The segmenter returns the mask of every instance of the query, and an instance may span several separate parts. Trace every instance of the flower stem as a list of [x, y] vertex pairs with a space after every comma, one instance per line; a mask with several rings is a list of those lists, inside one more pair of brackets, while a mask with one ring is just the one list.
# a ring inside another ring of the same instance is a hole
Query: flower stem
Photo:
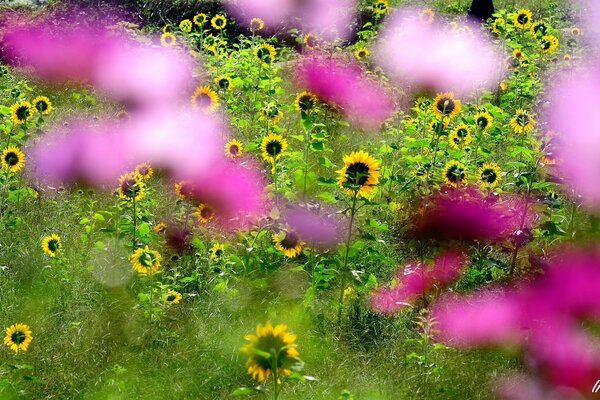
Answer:
[[348, 260], [349, 260], [350, 245], [352, 237], [352, 231], [356, 213], [356, 206], [358, 194], [358, 191], [355, 191], [353, 196], [352, 205], [350, 211], [350, 218], [348, 234], [346, 241], [346, 244], [344, 262], [342, 268], [340, 272], [341, 276], [340, 292], [339, 297], [339, 306], [337, 319], [338, 321], [338, 326], [341, 322], [344, 296], [346, 281]]

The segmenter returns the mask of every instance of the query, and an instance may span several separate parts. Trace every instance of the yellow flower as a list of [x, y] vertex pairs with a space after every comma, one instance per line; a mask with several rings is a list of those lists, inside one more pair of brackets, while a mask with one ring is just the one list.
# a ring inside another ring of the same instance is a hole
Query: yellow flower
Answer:
[[154, 171], [150, 164], [146, 163], [140, 163], [142, 164], [138, 164], [135, 168], [135, 173], [139, 174], [142, 178], [143, 180], [147, 180], [148, 179], [153, 175]]
[[231, 159], [235, 159], [243, 154], [243, 146], [241, 142], [236, 139], [232, 139], [225, 144], [225, 155]]
[[456, 187], [465, 182], [466, 182], [466, 174], [464, 164], [454, 160], [447, 163], [442, 173], [442, 177], [445, 183], [451, 186]]
[[211, 249], [210, 254], [211, 252], [211, 259], [214, 261], [220, 261], [222, 257], [225, 247], [223, 244], [215, 243]]
[[354, 53], [354, 55], [357, 60], [361, 60], [364, 58], [369, 56], [369, 50], [365, 47], [360, 47], [362, 48], [358, 48]]
[[161, 36], [160, 41], [162, 46], [165, 47], [170, 47], [176, 45], [177, 41], [176, 37], [173, 33], [169, 32], [164, 32]]
[[287, 140], [278, 134], [272, 133], [267, 136], [263, 138], [261, 145], [262, 156], [265, 161], [268, 161], [274, 164], [283, 154], [286, 150], [288, 146]]
[[4, 338], [4, 344], [16, 353], [20, 351], [26, 351], [33, 338], [32, 333], [30, 327], [22, 323], [17, 323], [6, 328], [6, 335]]
[[224, 15], [220, 14], [217, 15], [211, 19], [211, 23], [212, 27], [216, 30], [221, 30], [225, 28], [227, 24], [227, 20]]
[[175, 192], [178, 197], [182, 199], [185, 199], [189, 197], [192, 193], [194, 189], [193, 186], [189, 182], [185, 181], [181, 181], [175, 184]]
[[202, 13], [199, 13], [193, 17], [193, 21], [195, 25], [202, 26], [207, 21], [207, 17], [206, 14]]
[[183, 19], [179, 24], [179, 28], [182, 32], [186, 33], [190, 33], [192, 30], [193, 26], [192, 21], [191, 21], [188, 19]]
[[444, 93], [438, 93], [432, 104], [432, 109], [434, 113], [438, 118], [442, 119], [445, 117], [452, 118], [458, 114], [461, 110], [461, 101], [454, 98], [454, 93], [450, 92]]
[[529, 27], [531, 26], [532, 18], [532, 12], [529, 10], [525, 9], [521, 9], [516, 13], [514, 15], [513, 20], [513, 24], [516, 28], [525, 30], [530, 28]]
[[535, 124], [534, 115], [529, 113], [522, 109], [516, 111], [515, 116], [510, 120], [510, 125], [516, 133], [527, 133], [533, 130]]
[[47, 255], [51, 257], [55, 257], [62, 248], [62, 244], [60, 236], [56, 234], [52, 234], [47, 236], [42, 239], [41, 248]]
[[513, 50], [513, 57], [519, 59], [523, 57], [523, 53], [521, 49], [519, 48]]
[[270, 66], [274, 61], [276, 56], [276, 50], [272, 45], [265, 43], [262, 44], [255, 49], [255, 56], [259, 59], [262, 64], [266, 66]]
[[214, 80], [214, 81], [218, 86], [221, 89], [226, 90], [230, 90], [232, 87], [232, 80], [228, 76], [222, 75], [218, 75]]
[[534, 37], [538, 38], [546, 34], [548, 30], [548, 27], [546, 23], [542, 21], [538, 21], [538, 22], [533, 23], [530, 28], [530, 32]]
[[432, 23], [434, 18], [435, 14], [432, 9], [428, 8], [427, 8], [419, 12], [420, 19], [424, 22], [428, 23]]
[[489, 112], [485, 111], [479, 111], [479, 112], [475, 114], [474, 119], [475, 125], [479, 128], [483, 130], [487, 130], [492, 126], [494, 119], [492, 115]]
[[52, 108], [52, 104], [49, 98], [45, 96], [37, 96], [32, 102], [33, 108], [35, 108], [40, 114], [45, 115], [49, 114], [51, 112]]
[[197, 87], [191, 98], [191, 102], [194, 109], [201, 111], [205, 113], [212, 113], [218, 108], [219, 104], [217, 93], [208, 86]]
[[306, 33], [303, 38], [303, 42], [307, 49], [312, 50], [319, 48], [319, 39], [317, 35], [313, 33]]
[[455, 127], [455, 128], [449, 136], [448, 139], [450, 147], [458, 149], [471, 143], [472, 139], [471, 130], [466, 124], [461, 124]]
[[264, 21], [260, 18], [252, 18], [250, 21], [250, 30], [254, 33], [263, 29], [264, 27]]
[[215, 210], [211, 207], [206, 204], [202, 203], [200, 203], [197, 207], [195, 211], [195, 214], [197, 218], [200, 222], [204, 224], [210, 222], [215, 216]]
[[119, 181], [119, 185], [118, 189], [119, 197], [125, 200], [129, 200], [138, 201], [144, 197], [145, 185], [142, 177], [139, 173], [135, 172], [131, 172], [125, 174], [120, 177]]
[[170, 289], [169, 289], [165, 295], [164, 299], [165, 303], [169, 305], [172, 304], [178, 304], [182, 298], [182, 295], [178, 292], [174, 290]]
[[502, 18], [496, 18], [492, 24], [491, 28], [493, 32], [499, 35], [503, 32], [504, 32], [506, 25], [506, 21]]
[[491, 188], [497, 186], [501, 178], [501, 169], [497, 164], [493, 163], [484, 163], [482, 167], [479, 169], [479, 173], [478, 175], [479, 181], [483, 186]]
[[269, 103], [263, 107], [260, 112], [261, 113], [261, 117], [268, 121], [272, 124], [277, 124], [279, 120], [284, 116], [283, 112], [273, 103]]
[[294, 258], [300, 254], [305, 246], [305, 242], [301, 240], [297, 234], [293, 232], [287, 232], [283, 231], [278, 234], [272, 235], [272, 240], [275, 245], [276, 249], [280, 250], [286, 257], [290, 258]]
[[359, 196], [367, 196], [373, 191], [375, 186], [379, 183], [380, 171], [378, 161], [368, 153], [363, 150], [358, 152], [353, 152], [349, 155], [343, 156], [344, 167], [337, 171], [338, 175], [338, 185], [347, 193], [352, 195], [356, 194]]
[[[299, 352], [297, 351], [296, 336], [287, 331], [287, 326], [282, 324], [273, 327], [269, 321], [265, 325], [259, 324], [256, 329], [256, 334], [250, 334], [245, 336], [246, 344], [240, 349], [249, 356], [246, 365], [248, 372], [255, 381], [262, 382], [268, 379], [273, 372], [274, 365], [278, 375], [282, 374], [286, 376], [291, 374], [291, 366], [299, 361]], [[276, 360], [263, 356], [264, 353], [271, 354], [271, 358], [277, 356]]]
[[140, 247], [132, 253], [129, 258], [133, 267], [138, 273], [142, 273], [144, 274], [156, 272], [160, 268], [161, 256], [157, 251], [149, 249], [147, 245], [143, 248]]
[[577, 27], [573, 27], [572, 29], [571, 27], [571, 34], [574, 36], [579, 36], [581, 32], [580, 30], [581, 29]]
[[34, 109], [30, 102], [26, 101], [21, 101], [14, 104], [10, 107], [10, 118], [13, 123], [17, 125], [23, 124], [28, 121], [31, 117], [34, 111]]
[[3, 168], [15, 173], [22, 169], [25, 164], [25, 154], [17, 147], [12, 145], [5, 148], [2, 153], [2, 159], [0, 160], [0, 164]]
[[373, 9], [375, 14], [376, 14], [380, 16], [388, 13], [389, 11], [389, 5], [387, 0], [377, 0], [375, 4]]
[[166, 229], [166, 225], [164, 222], [160, 222], [154, 226], [153, 229], [155, 233], [163, 233]]
[[303, 112], [307, 113], [311, 111], [316, 105], [318, 100], [315, 95], [307, 91], [303, 91], [297, 95], [294, 103], [297, 110]]
[[540, 44], [542, 53], [546, 53], [545, 54], [553, 52], [558, 48], [559, 42], [558, 38], [552, 35], [545, 35], [539, 40]]

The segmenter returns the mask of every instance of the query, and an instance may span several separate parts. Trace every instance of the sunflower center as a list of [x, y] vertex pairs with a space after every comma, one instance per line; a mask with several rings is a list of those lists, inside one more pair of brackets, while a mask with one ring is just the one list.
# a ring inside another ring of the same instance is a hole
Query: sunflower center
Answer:
[[481, 179], [485, 182], [490, 184], [494, 183], [497, 179], [497, 175], [495, 171], [492, 169], [484, 169], [481, 175]]
[[197, 100], [197, 104], [202, 108], [206, 108], [210, 106], [212, 101], [209, 95], [205, 93], [201, 93], [198, 97]]
[[218, 81], [218, 83], [219, 87], [223, 89], [228, 89], [230, 84], [229, 80], [225, 78], [223, 78]]
[[170, 44], [172, 44], [174, 40], [174, 38], [170, 35], [165, 35], [164, 39], [165, 43]]
[[48, 108], [48, 104], [46, 101], [40, 100], [35, 105], [36, 109], [40, 112], [43, 112], [47, 110]]
[[14, 152], [10, 152], [5, 155], [4, 160], [7, 165], [12, 167], [13, 166], [17, 165], [19, 162], [19, 156]]
[[540, 25], [536, 25], [533, 29], [536, 34], [539, 33], [545, 34], [547, 30], [547, 26], [543, 24], [538, 24]]
[[300, 98], [298, 102], [299, 106], [302, 111], [307, 111], [313, 108], [314, 104], [314, 101], [311, 95], [305, 95], [301, 97]]
[[464, 169], [458, 166], [454, 165], [450, 167], [449, 167], [446, 173], [446, 177], [450, 182], [455, 183], [461, 182], [465, 177]]
[[525, 114], [521, 114], [516, 117], [516, 121], [519, 126], [523, 127], [529, 124], [530, 120], [529, 116]]
[[140, 192], [140, 188], [139, 184], [136, 179], [132, 178], [127, 178], [129, 179], [124, 180], [121, 185], [121, 189], [123, 193], [126, 197], [133, 198], [135, 198]]
[[226, 22], [226, 20], [222, 18], [217, 18], [215, 21], [215, 25], [220, 28], [224, 27]]
[[[258, 338], [257, 343], [255, 347], [260, 350], [269, 353], [279, 351], [286, 345], [282, 338], [279, 336], [275, 336], [271, 333], [264, 336]], [[271, 360], [263, 357], [259, 355], [254, 355], [254, 358], [257, 364], [265, 370], [271, 370]], [[277, 368], [279, 368], [282, 366], [284, 359], [287, 352], [284, 352], [278, 357]]]
[[176, 298], [175, 294], [169, 293], [166, 298], [167, 301], [169, 302], [173, 302]]
[[223, 251], [220, 249], [216, 250], [214, 253], [215, 257], [220, 258], [222, 255]]
[[55, 239], [51, 239], [48, 243], [48, 249], [53, 252], [56, 252], [60, 247], [60, 243]]
[[24, 332], [20, 331], [15, 331], [11, 336], [11, 341], [16, 344], [20, 344], [24, 342], [26, 338], [26, 336]]
[[463, 140], [468, 136], [469, 132], [464, 128], [459, 128], [456, 133], [457, 137]]
[[517, 20], [519, 24], [524, 25], [528, 23], [529, 22], [529, 18], [527, 14], [520, 14], [517, 16]]
[[155, 256], [153, 253], [147, 252], [142, 252], [139, 257], [139, 261], [142, 266], [147, 267], [152, 267], [155, 261]]
[[288, 249], [292, 249], [296, 247], [299, 242], [299, 238], [296, 234], [292, 232], [288, 232], [284, 238], [282, 239], [280, 243], [283, 248]]
[[239, 151], [239, 147], [236, 145], [234, 144], [229, 147], [229, 153], [233, 155], [237, 155]]
[[364, 163], [360, 162], [356, 162], [349, 165], [346, 170], [346, 176], [347, 180], [351, 185], [360, 186], [365, 185], [368, 180], [370, 171], [368, 165]]
[[272, 62], [272, 58], [269, 49], [265, 48], [260, 48], [257, 52], [257, 56], [259, 59], [267, 64], [269, 64]]
[[22, 121], [26, 120], [30, 115], [30, 111], [29, 107], [25, 106], [21, 106], [16, 109], [16, 115], [19, 120]]
[[205, 206], [200, 211], [200, 216], [204, 219], [210, 219], [214, 215], [214, 211], [209, 207]]
[[311, 35], [307, 37], [306, 42], [307, 46], [310, 47], [316, 47], [318, 43], [316, 38], [313, 36]]
[[446, 115], [451, 114], [454, 110], [456, 106], [454, 100], [450, 98], [443, 98], [438, 101], [438, 102], [436, 106], [438, 110], [441, 114]]
[[488, 126], [489, 122], [489, 120], [484, 116], [480, 116], [477, 120], [476, 122], [478, 126], [482, 128], [486, 128]]
[[278, 155], [282, 152], [283, 147], [281, 142], [277, 140], [272, 140], [267, 143], [265, 147], [267, 152], [270, 156], [274, 157]]

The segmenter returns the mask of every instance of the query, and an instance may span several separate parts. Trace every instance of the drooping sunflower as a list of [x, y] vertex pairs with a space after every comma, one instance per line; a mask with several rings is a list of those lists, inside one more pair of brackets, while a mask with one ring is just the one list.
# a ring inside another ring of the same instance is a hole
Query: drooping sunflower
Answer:
[[252, 18], [250, 21], [250, 29], [252, 33], [254, 33], [263, 29], [265, 25], [264, 21], [260, 18]]
[[319, 39], [317, 35], [313, 33], [306, 33], [303, 38], [303, 42], [307, 49], [312, 50], [319, 48]]
[[260, 110], [261, 116], [264, 119], [268, 121], [272, 124], [277, 124], [279, 120], [283, 117], [283, 113], [276, 104], [272, 103], [268, 103]]
[[432, 101], [433, 100], [427, 97], [420, 97], [416, 99], [414, 107], [415, 108], [420, 111], [425, 111], [430, 108]]
[[165, 293], [164, 299], [165, 303], [169, 305], [172, 304], [178, 304], [182, 298], [182, 295], [178, 292], [174, 290], [170, 289]]
[[119, 180], [119, 184], [118, 189], [119, 197], [125, 200], [133, 201], [137, 201], [141, 200], [144, 196], [145, 192], [145, 185], [143, 181], [143, 177], [139, 173], [135, 172], [130, 172], [121, 176]]
[[243, 145], [240, 141], [236, 139], [231, 139], [233, 140], [228, 141], [225, 145], [224, 151], [226, 156], [231, 159], [235, 159], [243, 154]]
[[151, 250], [147, 245], [143, 248], [141, 247], [135, 250], [129, 257], [131, 263], [134, 269], [138, 272], [144, 274], [156, 272], [160, 268], [161, 256], [158, 252], [159, 251]]
[[502, 17], [501, 19], [500, 17], [495, 19], [491, 26], [492, 31], [496, 34], [499, 35], [505, 31], [506, 27], [506, 22]]
[[527, 133], [533, 130], [535, 124], [534, 115], [529, 113], [522, 109], [516, 111], [515, 116], [510, 120], [510, 125], [516, 133]]
[[217, 93], [208, 86], [202, 86], [195, 89], [194, 93], [191, 98], [191, 103], [194, 109], [201, 111], [205, 113], [211, 113], [215, 111], [219, 106], [219, 102]]
[[484, 163], [482, 167], [479, 169], [478, 176], [478, 180], [483, 186], [491, 188], [497, 186], [501, 178], [501, 169], [497, 164], [493, 163]]
[[369, 49], [366, 48], [366, 47], [362, 47], [355, 50], [357, 51], [354, 52], [354, 56], [357, 60], [361, 60], [366, 57], [369, 57]]
[[37, 96], [32, 102], [33, 108], [35, 108], [40, 114], [45, 115], [49, 114], [51, 112], [52, 108], [52, 104], [49, 98], [45, 96]]
[[376, 15], [381, 16], [387, 14], [389, 11], [389, 4], [387, 0], [377, 0], [373, 7], [373, 10]]
[[532, 21], [532, 11], [525, 9], [521, 9], [513, 15], [513, 25], [518, 29], [526, 30], [530, 28]]
[[486, 111], [480, 111], [474, 115], [474, 121], [476, 126], [484, 131], [489, 129], [492, 125], [494, 120], [493, 116], [488, 112]]
[[271, 45], [266, 43], [263, 43], [255, 49], [255, 56], [259, 59], [262, 64], [266, 66], [270, 66], [274, 61], [276, 56], [276, 52], [275, 48]]
[[139, 174], [142, 178], [144, 180], [146, 180], [153, 176], [154, 171], [150, 164], [143, 162], [145, 163], [138, 164], [135, 168], [135, 173]]
[[166, 225], [164, 222], [160, 222], [154, 226], [153, 229], [155, 233], [163, 233], [166, 229]]
[[214, 80], [214, 81], [220, 89], [225, 90], [230, 90], [232, 87], [232, 81], [230, 77], [223, 75], [218, 75]]
[[50, 257], [55, 257], [62, 248], [62, 244], [61, 239], [58, 235], [53, 233], [53, 234], [47, 236], [42, 239], [41, 246], [42, 250]]
[[250, 334], [245, 336], [246, 343], [240, 350], [249, 356], [246, 365], [248, 373], [255, 381], [262, 382], [268, 379], [273, 372], [273, 365], [276, 361], [266, 357], [260, 354], [268, 353], [267, 354], [277, 355], [276, 366], [276, 371], [278, 375], [282, 374], [286, 376], [291, 374], [291, 367], [299, 361], [299, 352], [297, 351], [296, 336], [288, 332], [286, 325], [282, 324], [273, 327], [271, 323], [267, 322], [264, 326], [258, 323], [256, 330], [256, 334]]
[[14, 104], [10, 107], [10, 118], [13, 123], [17, 125], [23, 124], [29, 120], [35, 110], [29, 101], [21, 101]]
[[178, 197], [185, 200], [185, 199], [189, 198], [192, 193], [193, 193], [194, 189], [193, 185], [190, 182], [186, 181], [180, 181], [175, 184], [175, 192]]
[[533, 23], [530, 28], [530, 33], [535, 37], [540, 37], [544, 35], [548, 32], [548, 26], [545, 22], [541, 21], [540, 21]]
[[227, 24], [227, 20], [225, 16], [221, 14], [217, 15], [211, 19], [211, 23], [212, 27], [216, 30], [221, 30], [225, 28]]
[[193, 20], [194, 24], [201, 26], [205, 24], [207, 20], [207, 18], [206, 14], [202, 13], [201, 13], [194, 15]]
[[559, 43], [559, 41], [557, 37], [552, 35], [544, 35], [539, 41], [541, 48], [542, 53], [546, 54], [554, 52], [558, 47]]
[[179, 28], [182, 32], [186, 33], [190, 33], [192, 31], [193, 25], [192, 21], [188, 19], [183, 19], [179, 24]]
[[450, 147], [458, 149], [471, 143], [472, 139], [471, 130], [468, 125], [463, 124], [459, 124], [461, 125], [456, 126], [449, 136], [448, 139]]
[[3, 150], [2, 154], [2, 158], [0, 162], [2, 168], [9, 170], [11, 172], [15, 173], [22, 169], [25, 164], [25, 156], [23, 152], [16, 146], [10, 145]]
[[343, 157], [344, 167], [337, 171], [338, 175], [338, 184], [348, 194], [356, 194], [359, 196], [367, 196], [373, 191], [375, 186], [379, 183], [380, 170], [378, 161], [368, 153], [364, 151], [357, 151]]
[[305, 246], [305, 242], [301, 240], [299, 236], [295, 232], [289, 231], [287, 232], [283, 231], [278, 234], [274, 234], [272, 237], [272, 240], [275, 245], [276, 249], [282, 252], [286, 257], [290, 258], [294, 258], [300, 254]]
[[264, 160], [269, 162], [274, 163], [284, 154], [288, 146], [287, 140], [282, 136], [278, 134], [272, 133], [262, 139], [261, 146], [262, 156]]
[[225, 251], [225, 247], [224, 245], [219, 243], [215, 243], [212, 247], [210, 251], [211, 255], [211, 259], [216, 262], [220, 261], [223, 255], [224, 249]]
[[456, 187], [465, 182], [467, 178], [464, 165], [457, 161], [453, 160], [447, 163], [442, 173], [442, 177], [445, 183], [451, 186]]
[[169, 32], [163, 32], [160, 39], [161, 45], [164, 47], [170, 47], [176, 45], [177, 41], [176, 37], [173, 33]]
[[306, 113], [310, 112], [316, 105], [318, 100], [316, 96], [308, 91], [303, 91], [296, 96], [294, 104], [297, 110]]
[[4, 338], [4, 344], [16, 353], [27, 350], [33, 338], [31, 329], [28, 325], [21, 323], [16, 323], [6, 328], [6, 335]]
[[211, 221], [215, 216], [215, 210], [211, 207], [205, 203], [201, 203], [196, 207], [195, 214], [197, 218], [201, 223], [205, 224]]
[[419, 12], [419, 16], [421, 21], [428, 23], [432, 23], [434, 18], [435, 14], [433, 10], [429, 8], [426, 8]]
[[455, 98], [454, 92], [438, 93], [433, 102], [432, 107], [433, 111], [437, 117], [442, 119], [445, 117], [452, 118], [458, 114], [461, 110], [461, 101]]

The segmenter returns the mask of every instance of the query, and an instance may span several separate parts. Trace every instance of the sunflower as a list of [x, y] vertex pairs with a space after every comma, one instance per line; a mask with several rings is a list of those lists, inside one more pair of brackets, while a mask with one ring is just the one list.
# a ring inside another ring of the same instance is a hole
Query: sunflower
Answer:
[[431, 131], [436, 133], [439, 136], [443, 136], [447, 134], [447, 131], [444, 129], [449, 125], [446, 123], [444, 123], [441, 121], [434, 120], [430, 122], [429, 127]]
[[222, 75], [218, 75], [214, 80], [214, 81], [218, 86], [220, 89], [225, 90], [230, 90], [232, 87], [232, 80], [228, 76]]
[[37, 96], [32, 102], [33, 108], [35, 108], [40, 114], [45, 115], [49, 114], [51, 112], [52, 108], [52, 104], [49, 98], [45, 96]]
[[489, 129], [492, 125], [494, 120], [493, 116], [488, 112], [486, 111], [480, 111], [474, 115], [474, 121], [476, 126], [484, 131]]
[[197, 207], [195, 211], [195, 215], [199, 221], [200, 222], [204, 224], [210, 222], [215, 216], [215, 210], [211, 207], [206, 204], [202, 203], [200, 203]]
[[464, 164], [454, 160], [447, 163], [443, 171], [442, 176], [445, 183], [451, 186], [456, 187], [467, 180]]
[[225, 249], [224, 245], [219, 243], [215, 243], [211, 249], [210, 251], [212, 260], [217, 262], [221, 260], [222, 256]]
[[491, 27], [492, 31], [496, 34], [499, 35], [505, 31], [506, 27], [506, 21], [502, 18], [496, 18], [492, 24]]
[[174, 290], [170, 289], [169, 289], [165, 295], [164, 299], [165, 303], [169, 305], [172, 304], [178, 304], [182, 298], [182, 295], [178, 292]]
[[541, 47], [541, 51], [546, 54], [554, 52], [558, 47], [559, 43], [559, 41], [557, 37], [552, 35], [544, 35], [540, 40], [539, 42]]
[[265, 25], [264, 21], [260, 18], [252, 18], [250, 21], [250, 30], [254, 33], [263, 29]]
[[416, 99], [414, 107], [419, 110], [421, 111], [425, 111], [430, 107], [432, 103], [432, 99], [431, 99], [427, 97], [420, 97]]
[[153, 229], [155, 233], [163, 233], [166, 229], [166, 225], [164, 222], [160, 222], [154, 226]]
[[144, 197], [145, 185], [143, 181], [143, 177], [139, 173], [135, 172], [131, 172], [125, 174], [120, 177], [119, 181], [119, 185], [118, 189], [119, 197], [125, 200], [139, 201]]
[[153, 175], [154, 171], [150, 164], [144, 162], [144, 163], [139, 164], [135, 167], [135, 171], [133, 171], [141, 176], [143, 180], [147, 180], [148, 179]]
[[516, 28], [524, 30], [529, 29], [531, 25], [532, 17], [532, 12], [529, 10], [525, 9], [521, 9], [516, 13], [514, 15], [513, 20], [513, 24]]
[[186, 33], [190, 33], [192, 31], [193, 25], [192, 21], [188, 19], [183, 19], [179, 24], [179, 28], [182, 32]]
[[510, 120], [510, 125], [516, 133], [527, 133], [533, 130], [535, 122], [534, 115], [530, 114], [522, 109], [516, 111], [515, 116]]
[[373, 9], [375, 14], [379, 16], [386, 15], [389, 11], [389, 4], [387, 0], [378, 0], [374, 5]]
[[421, 20], [422, 21], [428, 23], [432, 23], [434, 18], [435, 14], [433, 10], [429, 8], [427, 8], [419, 12], [419, 16]]
[[574, 36], [578, 36], [582, 33], [581, 32], [580, 28], [576, 27], [572, 27], [574, 28], [571, 28], [571, 34]]
[[514, 49], [512, 54], [513, 58], [519, 59], [523, 57], [523, 53], [521, 49], [519, 48], [515, 49]]
[[15, 173], [22, 169], [25, 164], [25, 154], [17, 147], [12, 145], [5, 148], [2, 153], [2, 158], [0, 161], [0, 165], [11, 172]]
[[432, 108], [436, 116], [442, 119], [445, 117], [452, 118], [458, 114], [461, 110], [461, 101], [454, 98], [454, 93], [450, 92], [444, 93], [439, 93], [433, 101]]
[[264, 43], [255, 49], [255, 56], [259, 59], [262, 64], [266, 66], [270, 66], [274, 62], [276, 55], [276, 51], [273, 46], [269, 44]]
[[10, 107], [10, 118], [13, 123], [17, 125], [23, 124], [30, 119], [32, 115], [35, 110], [29, 101], [21, 101], [14, 104]]
[[162, 29], [163, 34], [164, 33], [168, 32], [172, 32], [172, 26], [169, 22], [168, 24], [164, 25]]
[[369, 56], [369, 50], [365, 47], [360, 47], [362, 48], [358, 48], [354, 53], [354, 55], [357, 60], [361, 60], [364, 58]]
[[26, 351], [28, 347], [32, 340], [32, 333], [30, 327], [22, 323], [17, 323], [6, 328], [6, 335], [4, 338], [4, 344], [16, 353], [20, 351]]
[[276, 124], [283, 116], [283, 112], [273, 103], [269, 103], [263, 107], [260, 112], [261, 113], [261, 117], [268, 121], [272, 124]]
[[56, 234], [52, 234], [47, 236], [42, 239], [41, 248], [47, 255], [51, 257], [55, 257], [62, 248], [62, 244], [60, 236]]
[[471, 130], [468, 125], [463, 124], [459, 124], [461, 125], [456, 126], [448, 138], [450, 147], [458, 149], [471, 143], [472, 139]]
[[313, 94], [307, 91], [303, 91], [296, 96], [294, 104], [297, 110], [306, 113], [310, 112], [317, 104], [317, 97]]
[[170, 47], [175, 45], [177, 41], [176, 37], [173, 33], [169, 32], [165, 32], [161, 35], [160, 39], [161, 45], [164, 47]]
[[194, 15], [193, 20], [194, 24], [201, 26], [205, 24], [207, 20], [207, 18], [206, 14], [202, 13], [201, 13]]
[[240, 141], [236, 139], [232, 139], [225, 144], [225, 148], [224, 149], [225, 155], [231, 159], [235, 159], [243, 154], [243, 145]]
[[196, 87], [194, 94], [193, 94], [191, 98], [191, 102], [194, 109], [207, 113], [212, 113], [218, 108], [219, 104], [217, 93], [208, 86]]
[[516, 69], [520, 64], [521, 66], [521, 62], [520, 60], [516, 58], [511, 55], [505, 59], [505, 64], [507, 69]]
[[343, 156], [344, 167], [337, 171], [338, 175], [338, 185], [342, 188], [349, 194], [356, 194], [360, 196], [368, 196], [369, 194], [379, 182], [380, 173], [378, 161], [368, 153], [363, 151], [353, 152], [349, 155]]
[[187, 181], [181, 181], [175, 184], [175, 192], [178, 197], [182, 199], [184, 199], [188, 198], [192, 194], [194, 189], [192, 185]]
[[303, 42], [307, 49], [312, 50], [319, 48], [319, 39], [317, 35], [313, 33], [306, 33], [303, 38]]
[[[291, 367], [299, 361], [299, 354], [297, 350], [296, 340], [296, 336], [287, 331], [287, 325], [281, 324], [273, 327], [269, 321], [265, 325], [259, 324], [256, 329], [256, 334], [250, 334], [245, 336], [245, 340], [249, 341], [240, 350], [248, 355], [248, 359], [246, 364], [247, 370], [254, 380], [262, 382], [268, 379], [273, 372], [273, 367], [275, 366], [277, 375], [287, 375], [291, 374]], [[264, 354], [272, 354], [268, 359]], [[270, 358], [276, 356], [276, 361]]]
[[135, 250], [134, 253], [129, 256], [129, 259], [134, 269], [138, 272], [144, 274], [155, 272], [159, 269], [161, 260], [161, 256], [157, 251], [149, 249], [147, 245], [143, 248], [141, 247]]
[[217, 15], [211, 19], [211, 23], [212, 27], [216, 30], [221, 30], [225, 28], [227, 24], [227, 20], [224, 15], [220, 14]]
[[273, 243], [275, 244], [276, 249], [280, 250], [286, 257], [290, 258], [294, 258], [300, 254], [305, 246], [305, 242], [301, 240], [297, 234], [293, 232], [287, 232], [283, 231], [278, 234], [272, 236]]
[[571, 55], [567, 53], [568, 54], [564, 54], [563, 58], [566, 62], [567, 61], [571, 60]]
[[288, 146], [287, 140], [282, 136], [278, 134], [272, 133], [267, 136], [263, 138], [261, 145], [262, 156], [264, 160], [273, 163], [283, 155], [286, 150]]
[[493, 163], [484, 163], [482, 167], [479, 170], [478, 177], [479, 181], [483, 186], [491, 188], [497, 186], [501, 178], [501, 169], [497, 164]]
[[542, 21], [538, 21], [538, 22], [533, 23], [530, 28], [530, 32], [533, 36], [537, 37], [542, 36], [546, 34], [548, 30], [548, 27], [546, 23]]
[[213, 56], [217, 56], [218, 54], [218, 52], [216, 46], [206, 46], [205, 44], [204, 48], [206, 52], [211, 54]]

